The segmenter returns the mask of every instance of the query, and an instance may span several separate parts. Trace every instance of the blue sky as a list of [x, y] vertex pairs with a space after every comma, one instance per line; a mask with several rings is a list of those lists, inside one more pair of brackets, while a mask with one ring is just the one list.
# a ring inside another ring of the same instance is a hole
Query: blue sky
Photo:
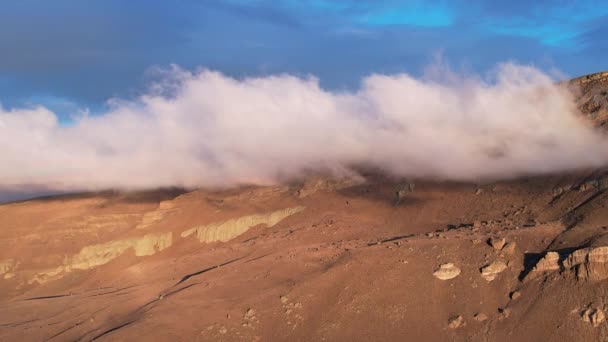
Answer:
[[608, 68], [608, 1], [484, 1], [298, 0], [122, 0], [87, 1], [75, 0], [0, 0], [0, 101], [5, 108], [43, 104], [58, 112], [64, 122], [81, 108], [89, 108], [94, 114], [111, 97], [129, 98], [142, 93], [150, 76], [150, 68], [174, 63], [186, 68], [204, 67], [221, 71], [232, 76], [261, 75], [286, 72], [301, 75], [312, 74], [319, 77], [324, 87], [335, 89], [356, 87], [362, 77], [371, 73], [407, 72], [418, 75], [439, 53], [458, 71], [485, 73], [498, 62], [511, 61], [534, 65], [545, 70], [558, 69], [571, 77]]

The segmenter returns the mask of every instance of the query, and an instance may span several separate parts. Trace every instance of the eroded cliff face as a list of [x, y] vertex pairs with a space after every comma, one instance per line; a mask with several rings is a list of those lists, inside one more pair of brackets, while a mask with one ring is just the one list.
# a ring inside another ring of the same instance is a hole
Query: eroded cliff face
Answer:
[[597, 246], [595, 247], [588, 247], [560, 253], [556, 251], [549, 251], [541, 258], [533, 268], [527, 278], [535, 278], [541, 276], [545, 276], [551, 272], [566, 273], [574, 274], [578, 280], [587, 281], [600, 281], [608, 278], [608, 246]]
[[578, 94], [577, 101], [580, 110], [597, 126], [607, 128], [608, 120], [608, 72], [600, 72], [593, 74], [583, 76], [575, 79], [570, 82]]
[[[18, 287], [34, 286], [58, 280], [73, 272], [91, 270], [110, 263], [124, 255], [145, 258], [169, 249], [176, 243], [194, 233], [200, 242], [227, 242], [245, 233], [256, 226], [265, 227], [272, 227], [288, 217], [304, 210], [304, 206], [295, 206], [262, 213], [243, 215], [237, 210], [233, 213], [216, 208], [207, 207], [208, 199], [191, 194], [196, 200], [174, 201], [162, 201], [152, 210], [146, 210], [150, 205], [136, 206], [127, 213], [106, 213], [99, 201], [80, 200], [80, 205], [73, 203], [65, 207], [75, 210], [76, 215], [58, 214], [38, 223], [36, 229], [22, 229], [28, 234], [9, 237], [3, 241], [12, 247], [5, 250], [0, 261], [0, 280], [11, 280]], [[186, 230], [192, 221], [207, 222], [218, 216], [223, 217], [231, 217], [212, 223], [202, 224]], [[15, 205], [16, 216], [24, 214], [23, 204]], [[62, 210], [60, 205], [51, 201], [48, 206], [57, 207], [58, 213]], [[62, 236], [69, 244], [69, 248], [62, 249]], [[5, 215], [7, 222], [20, 220]], [[189, 220], [181, 220], [180, 215], [189, 216]], [[196, 215], [196, 211], [201, 208], [202, 212]], [[259, 198], [267, 196], [262, 193]]]
[[168, 233], [149, 234], [142, 237], [111, 241], [100, 244], [86, 246], [81, 249], [79, 253], [71, 256], [66, 256], [63, 264], [38, 272], [27, 283], [44, 283], [53, 280], [59, 279], [67, 273], [77, 270], [89, 270], [108, 263], [130, 250], [132, 250], [135, 256], [140, 257], [153, 255], [170, 247], [172, 243], [173, 232], [166, 232]]
[[598, 247], [590, 247], [577, 250], [571, 253], [566, 259], [563, 264], [565, 269], [575, 272], [576, 276], [579, 280], [583, 280], [600, 281], [608, 278], [608, 246], [602, 246]]
[[268, 227], [272, 227], [287, 217], [300, 212], [306, 208], [302, 206], [299, 206], [262, 214], [250, 215], [210, 224], [191, 228], [181, 233], [181, 237], [185, 238], [193, 234], [202, 242], [208, 243], [215, 242], [227, 242], [245, 233], [251, 228], [260, 225]]

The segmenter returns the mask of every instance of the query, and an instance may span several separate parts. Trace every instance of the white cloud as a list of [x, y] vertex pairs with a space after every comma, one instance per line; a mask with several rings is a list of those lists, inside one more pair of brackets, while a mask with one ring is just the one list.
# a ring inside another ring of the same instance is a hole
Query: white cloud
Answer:
[[190, 72], [175, 68], [166, 75], [167, 82], [151, 88], [150, 94], [135, 101], [111, 100], [111, 110], [99, 116], [82, 116], [70, 127], [59, 126], [56, 115], [42, 107], [5, 111], [0, 108], [0, 188], [40, 185], [57, 190], [87, 190], [107, 188], [140, 188], [170, 186], [201, 187], [231, 186], [244, 183], [269, 184], [300, 177], [310, 172], [346, 173], [359, 166], [378, 168], [395, 176], [469, 180], [505, 178], [602, 166], [608, 162], [608, 140], [581, 118], [568, 91], [554, 84], [550, 77], [531, 67], [505, 64], [497, 68], [494, 82], [488, 83], [477, 77], [464, 77], [452, 74], [445, 80], [416, 79], [406, 74], [368, 76], [357, 92], [330, 92], [319, 87], [317, 80], [283, 75], [237, 80], [212, 71]]

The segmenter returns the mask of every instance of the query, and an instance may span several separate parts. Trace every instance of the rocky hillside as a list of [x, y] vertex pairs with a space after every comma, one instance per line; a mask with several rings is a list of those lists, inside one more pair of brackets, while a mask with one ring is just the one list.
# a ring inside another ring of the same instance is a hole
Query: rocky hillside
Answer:
[[580, 77], [573, 79], [570, 83], [578, 96], [577, 100], [581, 111], [591, 120], [599, 126], [606, 127], [608, 120], [608, 72], [602, 72]]

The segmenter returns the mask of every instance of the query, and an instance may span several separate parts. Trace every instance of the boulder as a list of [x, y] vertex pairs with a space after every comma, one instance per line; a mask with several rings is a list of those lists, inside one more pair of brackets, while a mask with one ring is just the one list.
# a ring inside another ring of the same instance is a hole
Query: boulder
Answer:
[[490, 246], [497, 250], [500, 250], [505, 246], [506, 242], [505, 238], [500, 238], [494, 237], [496, 238], [490, 238], [488, 242]]
[[481, 276], [488, 281], [493, 281], [499, 273], [500, 273], [507, 269], [507, 265], [503, 261], [497, 260], [481, 268], [480, 273], [481, 271]]
[[540, 259], [533, 269], [534, 272], [542, 272], [559, 270], [560, 266], [559, 262], [560, 258], [559, 253], [555, 252], [547, 252], [544, 257]]
[[457, 316], [451, 317], [448, 321], [448, 327], [451, 329], [456, 329], [461, 327], [465, 325], [464, 319], [461, 314]]
[[435, 277], [441, 280], [449, 280], [454, 278], [458, 276], [461, 272], [461, 270], [452, 263], [447, 263], [439, 266], [439, 267], [433, 274]]
[[502, 320], [510, 317], [511, 315], [511, 309], [507, 308], [499, 308], [499, 320]]
[[515, 253], [516, 247], [516, 243], [514, 242], [509, 242], [502, 248], [502, 252], [510, 255]]
[[482, 322], [487, 320], [488, 318], [486, 314], [482, 312], [481, 312], [474, 315], [474, 319], [479, 322]]

